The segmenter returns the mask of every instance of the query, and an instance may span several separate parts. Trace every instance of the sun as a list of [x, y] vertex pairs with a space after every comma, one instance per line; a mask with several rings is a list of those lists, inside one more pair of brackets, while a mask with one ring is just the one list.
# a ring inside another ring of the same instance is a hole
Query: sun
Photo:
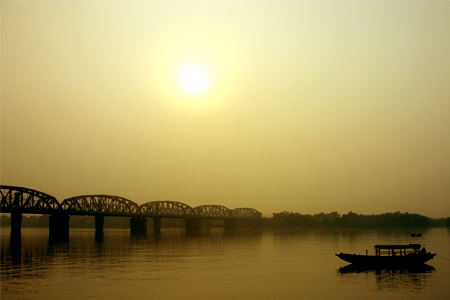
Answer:
[[180, 81], [181, 85], [187, 92], [194, 93], [199, 93], [205, 90], [209, 83], [209, 76], [205, 69], [201, 67], [194, 65], [186, 67], [180, 72]]

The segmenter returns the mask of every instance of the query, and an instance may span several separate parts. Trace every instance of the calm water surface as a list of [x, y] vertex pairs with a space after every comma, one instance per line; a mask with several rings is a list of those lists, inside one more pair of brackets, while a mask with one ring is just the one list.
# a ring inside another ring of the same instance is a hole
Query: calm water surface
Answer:
[[[160, 235], [155, 236], [151, 230], [144, 236], [131, 236], [128, 230], [105, 230], [103, 238], [95, 238], [95, 230], [71, 229], [69, 243], [53, 243], [49, 241], [48, 229], [23, 228], [20, 248], [10, 244], [10, 228], [1, 228], [1, 299], [8, 299], [221, 299], [426, 299], [450, 299], [450, 229], [444, 228], [420, 229], [345, 229], [271, 231], [253, 232], [239, 229], [235, 234], [227, 234], [221, 229], [204, 230], [202, 236], [187, 236], [182, 228], [162, 230]], [[388, 271], [363, 270], [346, 272], [342, 267], [348, 264], [333, 255], [340, 252], [364, 254], [367, 248], [372, 255], [374, 244], [399, 244], [404, 243], [420, 243], [439, 255], [428, 263], [430, 267], [424, 270], [410, 271], [406, 270]], [[410, 232], [423, 232], [423, 238], [410, 238]]]

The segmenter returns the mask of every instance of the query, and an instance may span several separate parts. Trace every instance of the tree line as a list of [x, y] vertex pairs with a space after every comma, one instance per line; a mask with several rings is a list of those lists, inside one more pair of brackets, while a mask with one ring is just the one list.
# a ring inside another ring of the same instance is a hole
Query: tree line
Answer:
[[285, 211], [280, 213], [273, 213], [272, 224], [273, 228], [289, 228], [296, 227], [319, 228], [335, 227], [338, 228], [364, 228], [387, 227], [422, 227], [447, 226], [447, 219], [443, 218], [439, 219], [435, 219], [418, 214], [410, 213], [406, 212], [402, 213], [398, 211], [394, 213], [387, 213], [375, 215], [368, 215], [358, 214], [351, 211], [346, 214], [341, 215], [337, 212], [325, 213], [321, 213], [313, 215], [288, 212]]

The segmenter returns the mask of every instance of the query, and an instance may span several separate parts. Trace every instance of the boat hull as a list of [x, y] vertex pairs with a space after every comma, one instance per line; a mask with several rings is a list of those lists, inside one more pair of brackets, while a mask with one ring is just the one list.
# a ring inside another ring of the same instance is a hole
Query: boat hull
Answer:
[[397, 266], [403, 266], [401, 267], [421, 265], [433, 258], [436, 254], [427, 253], [425, 254], [409, 254], [402, 256], [379, 256], [361, 255], [340, 253], [335, 255], [343, 260], [356, 265], [376, 267]]

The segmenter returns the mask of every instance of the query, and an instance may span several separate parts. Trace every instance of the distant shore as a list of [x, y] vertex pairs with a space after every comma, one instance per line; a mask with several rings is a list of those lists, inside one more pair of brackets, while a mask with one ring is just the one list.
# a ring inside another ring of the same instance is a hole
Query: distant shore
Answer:
[[[337, 212], [325, 213], [321, 213], [313, 215], [288, 212], [285, 211], [280, 213], [273, 213], [272, 217], [263, 217], [258, 227], [275, 228], [368, 228], [401, 227], [441, 227], [450, 226], [450, 218], [442, 218], [436, 219], [417, 214], [396, 212], [376, 215], [364, 215], [351, 212], [341, 215]], [[22, 223], [22, 227], [48, 227], [49, 223], [49, 215], [23, 215]], [[70, 223], [70, 228], [95, 228], [95, 218], [92, 216], [71, 216]], [[123, 217], [106, 217], [104, 227], [107, 228], [129, 228], [130, 224], [129, 218]], [[161, 224], [161, 228], [184, 228], [185, 224], [184, 219], [168, 218], [164, 218]], [[223, 221], [218, 220], [214, 221], [209, 220], [205, 220], [204, 225], [205, 228], [221, 227]], [[9, 227], [11, 223], [11, 217], [7, 214], [2, 213], [0, 216], [2, 227]], [[152, 228], [152, 218], [149, 218], [149, 228]], [[249, 227], [244, 222], [242, 226]]]
[[358, 214], [351, 211], [349, 213], [341, 215], [337, 212], [325, 213], [321, 213], [313, 215], [304, 215], [296, 213], [284, 212], [273, 214], [273, 227], [279, 227], [283, 228], [296, 227], [329, 228], [327, 227], [340, 228], [372, 228], [395, 227], [439, 227], [448, 226], [450, 218], [442, 218], [436, 219], [417, 214], [405, 212], [386, 213], [377, 215], [368, 215]]

